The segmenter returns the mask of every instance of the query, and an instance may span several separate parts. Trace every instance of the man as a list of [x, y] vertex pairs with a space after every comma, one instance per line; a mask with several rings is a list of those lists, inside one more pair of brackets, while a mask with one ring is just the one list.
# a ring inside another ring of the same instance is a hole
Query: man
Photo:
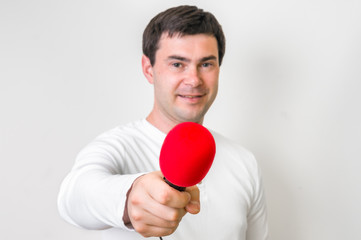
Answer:
[[101, 135], [81, 151], [72, 170], [63, 182], [59, 195], [58, 206], [63, 218], [74, 225], [90, 229], [104, 229], [104, 239], [144, 239], [144, 237], [157, 237], [170, 235], [169, 239], [225, 240], [234, 239], [260, 240], [267, 239], [266, 209], [259, 168], [252, 154], [233, 142], [212, 131], [217, 147], [217, 151], [212, 168], [202, 182], [181, 192], [174, 189], [165, 183], [158, 164], [160, 150], [166, 134], [177, 124], [188, 121], [202, 124], [206, 113], [217, 95], [219, 70], [225, 50], [225, 39], [220, 25], [212, 14], [191, 6], [181, 6], [166, 10], [151, 20], [144, 32], [143, 45], [142, 70], [148, 81], [154, 85], [154, 106], [147, 118], [116, 128]]

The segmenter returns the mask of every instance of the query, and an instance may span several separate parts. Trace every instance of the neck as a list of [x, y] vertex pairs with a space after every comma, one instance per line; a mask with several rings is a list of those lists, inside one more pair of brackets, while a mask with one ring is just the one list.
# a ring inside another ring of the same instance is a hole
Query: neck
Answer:
[[[186, 122], [186, 120], [183, 121], [179, 120], [174, 120], [170, 119], [165, 116], [159, 116], [155, 114], [153, 113], [155, 112], [151, 112], [147, 117], [146, 120], [161, 131], [165, 133], [166, 134], [174, 127], [178, 124], [184, 122]], [[202, 124], [203, 123], [203, 119], [202, 119], [196, 123]]]

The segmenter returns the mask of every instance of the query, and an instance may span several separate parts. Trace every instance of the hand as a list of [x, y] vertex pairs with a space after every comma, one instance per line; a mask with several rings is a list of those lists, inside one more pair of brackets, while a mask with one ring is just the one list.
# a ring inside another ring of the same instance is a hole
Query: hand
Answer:
[[197, 186], [189, 187], [183, 192], [174, 189], [164, 182], [162, 172], [156, 171], [142, 176], [136, 179], [129, 194], [127, 206], [129, 218], [135, 230], [145, 237], [155, 237], [171, 235], [177, 228], [183, 216], [188, 212], [196, 215], [200, 211], [199, 196], [199, 190]]

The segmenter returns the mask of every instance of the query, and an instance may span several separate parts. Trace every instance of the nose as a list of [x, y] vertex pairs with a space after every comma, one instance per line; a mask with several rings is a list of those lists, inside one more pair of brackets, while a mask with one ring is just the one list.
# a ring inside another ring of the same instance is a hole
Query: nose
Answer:
[[189, 68], [183, 82], [185, 82], [183, 83], [192, 87], [199, 87], [197, 86], [202, 85], [202, 80], [201, 75], [197, 67], [191, 67], [193, 68]]

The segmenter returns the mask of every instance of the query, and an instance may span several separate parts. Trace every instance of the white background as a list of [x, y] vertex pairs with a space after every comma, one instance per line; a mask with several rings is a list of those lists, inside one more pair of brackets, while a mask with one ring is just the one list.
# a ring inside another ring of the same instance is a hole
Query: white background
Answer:
[[76, 153], [97, 135], [120, 124], [145, 117], [152, 108], [152, 89], [143, 76], [140, 69], [142, 31], [152, 16], [169, 7], [181, 4], [195, 4], [214, 13], [223, 26], [227, 39], [227, 51], [221, 70], [219, 95], [205, 122], [206, 126], [234, 139], [254, 152], [263, 170], [268, 205], [271, 238], [277, 240], [320, 240], [361, 239], [361, 146], [361, 1], [322, 0], [188, 1], [120, 1], [66, 0], [62, 1], [36, 0], [0, 0], [0, 239], [61, 239], [74, 240], [83, 239], [92, 240], [99, 239], [99, 232], [82, 230], [65, 223], [57, 214], [56, 199], [60, 183], [73, 164]]

